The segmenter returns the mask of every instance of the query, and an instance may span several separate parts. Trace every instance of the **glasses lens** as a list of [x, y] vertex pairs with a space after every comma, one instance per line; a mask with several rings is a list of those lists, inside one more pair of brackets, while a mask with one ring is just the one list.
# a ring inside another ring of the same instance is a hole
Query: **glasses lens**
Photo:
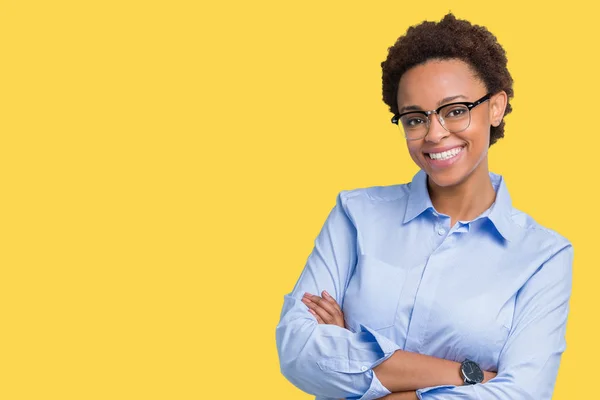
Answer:
[[444, 122], [444, 127], [450, 132], [460, 132], [468, 128], [470, 123], [470, 111], [466, 106], [462, 105], [449, 105], [440, 109], [439, 114]]
[[406, 114], [401, 117], [398, 125], [400, 129], [404, 135], [407, 139], [418, 139], [424, 137], [427, 133], [429, 121], [425, 114], [419, 113], [409, 113], [411, 114]]

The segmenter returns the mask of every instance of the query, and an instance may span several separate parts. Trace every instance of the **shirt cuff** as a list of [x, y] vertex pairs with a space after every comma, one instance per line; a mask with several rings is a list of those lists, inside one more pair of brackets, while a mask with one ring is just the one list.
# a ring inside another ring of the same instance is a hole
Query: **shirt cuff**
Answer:
[[440, 385], [442, 386], [437, 386], [429, 387], [417, 390], [416, 392], [418, 399], [422, 400], [426, 400], [431, 398], [431, 396], [428, 396], [439, 390], [443, 391], [442, 392], [446, 389], [451, 389], [457, 387], [453, 385]]
[[392, 393], [379, 381], [376, 375], [372, 370], [375, 367], [392, 356], [394, 352], [400, 349], [398, 345], [386, 337], [371, 329], [363, 325], [360, 325], [361, 332], [366, 332], [373, 336], [380, 348], [384, 356], [377, 360], [371, 367], [369, 372], [372, 376], [371, 384], [365, 394], [358, 400], [370, 400], [380, 398]]
[[365, 394], [358, 400], [369, 400], [378, 399], [392, 393], [388, 389], [384, 387], [376, 376], [376, 374], [372, 371], [369, 372], [372, 374], [372, 379], [371, 384], [369, 388]]
[[360, 325], [361, 332], [366, 332], [370, 334], [375, 340], [379, 346], [384, 356], [371, 366], [372, 368], [378, 365], [389, 358], [395, 351], [400, 350], [400, 346], [395, 343], [386, 337], [375, 331], [363, 325]]

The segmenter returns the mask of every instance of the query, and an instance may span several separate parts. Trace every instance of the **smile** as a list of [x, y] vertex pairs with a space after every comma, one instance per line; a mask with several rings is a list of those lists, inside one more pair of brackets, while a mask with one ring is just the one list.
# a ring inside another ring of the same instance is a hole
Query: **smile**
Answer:
[[434, 160], [446, 160], [454, 157], [460, 153], [463, 149], [463, 147], [457, 147], [443, 152], [437, 153], [427, 153], [430, 158]]

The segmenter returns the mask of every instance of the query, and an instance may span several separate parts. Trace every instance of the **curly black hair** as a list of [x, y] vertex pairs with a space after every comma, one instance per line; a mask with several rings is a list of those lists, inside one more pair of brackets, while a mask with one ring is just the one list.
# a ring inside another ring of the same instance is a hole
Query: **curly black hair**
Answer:
[[[459, 59], [470, 65], [485, 85], [488, 93], [496, 93], [505, 90], [509, 100], [514, 96], [513, 85], [513, 80], [507, 68], [507, 60], [506, 53], [495, 37], [486, 27], [472, 24], [468, 21], [457, 19], [452, 13], [448, 13], [440, 22], [424, 21], [418, 25], [409, 28], [404, 35], [397, 39], [396, 43], [388, 49], [388, 55], [385, 61], [381, 63], [382, 69], [382, 78], [383, 100], [394, 114], [398, 114], [397, 93], [400, 79], [405, 72], [411, 68], [433, 59]], [[490, 140], [490, 146], [504, 136], [504, 119], [498, 127], [491, 127]], [[504, 115], [508, 114], [513, 110], [508, 100]]]

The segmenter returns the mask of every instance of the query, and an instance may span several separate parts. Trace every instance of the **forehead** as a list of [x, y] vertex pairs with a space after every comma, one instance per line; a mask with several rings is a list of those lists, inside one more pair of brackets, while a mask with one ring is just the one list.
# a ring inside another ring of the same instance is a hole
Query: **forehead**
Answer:
[[460, 60], [452, 59], [448, 60], [430, 60], [423, 64], [418, 65], [410, 69], [403, 74], [399, 82], [397, 103], [399, 107], [409, 105], [417, 105], [433, 109], [439, 100], [448, 97], [463, 95], [469, 98], [475, 98], [485, 91], [485, 85], [468, 64]]

